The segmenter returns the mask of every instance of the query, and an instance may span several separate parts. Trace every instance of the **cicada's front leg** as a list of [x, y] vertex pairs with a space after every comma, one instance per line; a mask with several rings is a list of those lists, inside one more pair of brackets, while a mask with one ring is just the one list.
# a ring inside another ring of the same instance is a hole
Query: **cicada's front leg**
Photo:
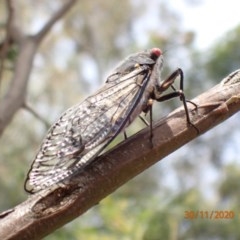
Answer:
[[[182, 69], [179, 68], [173, 72], [169, 77], [162, 81], [161, 81], [159, 85], [156, 85], [152, 95], [152, 99], [161, 102], [174, 98], [179, 97], [183, 104], [186, 115], [186, 119], [187, 123], [195, 128], [198, 133], [199, 133], [199, 130], [192, 124], [190, 119], [189, 112], [187, 105], [187, 101], [188, 102], [192, 104], [197, 108], [197, 105], [194, 103], [186, 99], [183, 89], [183, 83], [184, 77]], [[180, 81], [180, 85], [179, 90], [176, 89], [173, 85], [173, 84], [178, 77], [179, 77]], [[170, 86], [173, 90], [173, 92], [163, 95], [162, 95], [164, 91], [166, 91]]]

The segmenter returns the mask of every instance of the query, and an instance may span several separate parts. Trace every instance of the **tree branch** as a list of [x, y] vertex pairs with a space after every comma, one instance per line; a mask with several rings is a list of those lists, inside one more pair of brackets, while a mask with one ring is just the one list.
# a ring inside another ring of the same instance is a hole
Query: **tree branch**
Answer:
[[41, 30], [35, 36], [38, 41], [41, 41], [51, 29], [54, 24], [68, 11], [69, 11], [70, 8], [75, 4], [76, 0], [70, 0], [64, 4], [49, 20]]
[[3, 72], [4, 66], [4, 62], [8, 52], [9, 47], [13, 41], [12, 40], [10, 36], [11, 36], [11, 29], [13, 18], [13, 14], [14, 12], [12, 4], [12, 1], [8, 1], [7, 3], [8, 15], [6, 26], [6, 34], [5, 38], [1, 44], [0, 47], [0, 83], [1, 83]]
[[33, 115], [34, 117], [40, 121], [45, 125], [46, 129], [49, 129], [51, 125], [51, 124], [38, 113], [31, 107], [27, 104], [25, 103], [24, 102], [23, 108]]
[[[70, 221], [82, 214], [126, 182], [164, 157], [198, 136], [194, 128], [186, 125], [186, 118], [183, 106], [154, 124], [154, 128], [153, 147], [149, 141], [149, 128], [144, 129], [101, 156], [82, 172], [72, 178], [71, 181], [67, 180], [61, 186], [57, 186], [51, 190], [45, 190], [37, 194], [31, 196], [24, 202], [12, 209], [0, 215], [0, 240], [11, 239], [40, 239]], [[199, 105], [197, 110], [189, 103], [191, 120], [199, 130], [201, 134], [207, 131], [228, 118], [240, 110], [240, 69], [226, 77], [220, 84], [192, 100]]]
[[6, 40], [10, 40], [15, 43], [19, 43], [22, 39], [24, 36], [24, 34], [22, 30], [19, 25], [19, 23], [17, 17], [17, 12], [16, 1], [12, 0], [7, 0], [6, 3], [7, 8], [8, 12], [8, 18], [6, 28], [7, 26], [7, 35]]
[[18, 55], [16, 61], [14, 65], [14, 70], [12, 78], [7, 91], [0, 105], [0, 136], [6, 127], [11, 121], [15, 114], [20, 108], [24, 106], [26, 95], [26, 91], [29, 80], [30, 75], [32, 68], [33, 61], [38, 47], [40, 43], [56, 21], [60, 19], [70, 8], [75, 2], [75, 0], [70, 0], [57, 11], [50, 20], [46, 24], [39, 33], [34, 36], [30, 36], [23, 34], [21, 29], [17, 24], [16, 14], [16, 10], [13, 0], [9, 0], [5, 2], [7, 2], [9, 11], [9, 18], [12, 17], [7, 21], [11, 23], [9, 29], [10, 38], [13, 38], [18, 45]]

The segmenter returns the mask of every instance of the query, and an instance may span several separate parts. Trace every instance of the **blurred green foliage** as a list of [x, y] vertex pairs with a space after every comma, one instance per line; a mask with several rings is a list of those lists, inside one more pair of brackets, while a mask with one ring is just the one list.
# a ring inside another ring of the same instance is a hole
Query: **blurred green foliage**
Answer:
[[232, 72], [240, 67], [240, 60], [239, 62], [240, 56], [239, 40], [240, 36], [240, 26], [237, 26], [236, 28], [228, 32], [223, 35], [222, 39], [219, 39], [219, 40], [211, 50], [209, 53], [208, 60], [206, 65], [206, 69], [210, 77], [215, 81]]

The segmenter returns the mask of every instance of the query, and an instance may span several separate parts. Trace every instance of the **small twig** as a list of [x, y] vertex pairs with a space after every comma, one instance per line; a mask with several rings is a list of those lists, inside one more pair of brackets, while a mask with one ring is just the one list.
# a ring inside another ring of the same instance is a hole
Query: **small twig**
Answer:
[[23, 106], [23, 108], [29, 112], [34, 116], [45, 125], [46, 129], [50, 128], [51, 124], [39, 114], [31, 107], [26, 103], [24, 103]]
[[62, 6], [49, 20], [44, 26], [35, 36], [38, 41], [41, 41], [44, 36], [49, 32], [52, 27], [56, 22], [57, 21], [71, 8], [76, 1], [77, 0], [70, 0]]

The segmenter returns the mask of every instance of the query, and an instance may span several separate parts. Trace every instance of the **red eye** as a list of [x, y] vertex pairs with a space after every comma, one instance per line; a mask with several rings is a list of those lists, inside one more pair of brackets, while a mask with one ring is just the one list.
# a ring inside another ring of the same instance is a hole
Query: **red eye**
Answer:
[[151, 55], [155, 57], [160, 57], [158, 56], [162, 55], [162, 51], [158, 48], [152, 48], [151, 51]]

